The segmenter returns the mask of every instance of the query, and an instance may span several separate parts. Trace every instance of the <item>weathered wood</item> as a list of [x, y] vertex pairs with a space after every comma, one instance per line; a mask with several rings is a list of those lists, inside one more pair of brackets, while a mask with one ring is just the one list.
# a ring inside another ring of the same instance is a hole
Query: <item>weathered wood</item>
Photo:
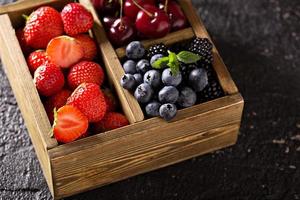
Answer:
[[[166, 45], [171, 45], [175, 43], [187, 40], [192, 38], [195, 37], [195, 34], [192, 28], [187, 28], [182, 30], [181, 30], [174, 32], [173, 32], [162, 38], [157, 39], [153, 40], [154, 39], [146, 40], [142, 41], [142, 42], [145, 47], [145, 48], [149, 48], [151, 46], [155, 44], [163, 43]], [[125, 55], [126, 50], [125, 48], [127, 47], [122, 47], [115, 50], [119, 58], [123, 58]]]
[[109, 76], [115, 89], [120, 101], [122, 108], [130, 123], [133, 123], [141, 121], [144, 119], [143, 111], [141, 110], [140, 106], [132, 94], [126, 90], [124, 90], [120, 84], [120, 78], [124, 75], [124, 71], [118, 58], [111, 44], [108, 40], [104, 29], [99, 19], [95, 10], [89, 0], [81, 0], [79, 1], [92, 12], [95, 21], [93, 29], [94, 36], [98, 43], [100, 48], [102, 57], [105, 64], [107, 73]]
[[33, 82], [24, 57], [13, 28], [10, 22], [9, 16], [5, 14], [6, 15], [0, 15], [0, 52], [5, 71], [10, 82], [20, 109], [24, 118], [25, 122], [38, 157], [51, 192], [53, 193], [51, 170], [49, 159], [47, 154], [47, 150], [57, 146], [57, 141], [49, 136], [49, 132], [51, 128], [47, 115]]
[[[49, 151], [53, 173], [55, 189], [55, 194], [59, 197], [63, 197], [67, 195], [76, 193], [101, 185], [110, 183], [138, 174], [177, 162], [207, 152], [235, 143], [243, 107], [243, 102], [239, 94], [232, 97], [225, 97], [221, 100], [212, 101], [210, 106], [215, 109], [203, 112], [200, 104], [198, 109], [187, 109], [180, 111], [179, 118], [171, 123], [163, 122], [159, 119], [148, 120], [126, 127], [106, 133], [102, 138], [100, 134], [95, 137], [73, 143], [74, 144], [62, 145]], [[108, 134], [115, 134], [119, 137], [106, 139]], [[224, 106], [224, 102], [232, 102]]]
[[[235, 84], [232, 79], [230, 74], [227, 69], [214, 44], [213, 51], [213, 60], [214, 58], [213, 66], [217, 74], [220, 83], [223, 89], [226, 94], [234, 94], [238, 92], [238, 90]], [[211, 39], [202, 21], [198, 16], [190, 0], [179, 0], [179, 2], [183, 10], [197, 37], [206, 37], [210, 39], [211, 41]]]

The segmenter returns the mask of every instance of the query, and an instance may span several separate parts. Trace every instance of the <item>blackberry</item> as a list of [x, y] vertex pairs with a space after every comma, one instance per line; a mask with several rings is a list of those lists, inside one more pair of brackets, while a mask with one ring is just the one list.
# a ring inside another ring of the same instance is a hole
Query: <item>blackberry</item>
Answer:
[[180, 63], [181, 67], [180, 68], [182, 76], [184, 80], [185, 81], [187, 82], [188, 81], [188, 77], [191, 71], [199, 67], [195, 64], [190, 64]]
[[207, 71], [208, 75], [208, 84], [204, 90], [199, 93], [198, 94], [198, 98], [200, 102], [204, 102], [219, 98], [220, 97], [224, 96], [224, 93], [222, 89], [220, 84], [219, 83], [214, 71], [212, 69]]
[[148, 51], [147, 57], [150, 59], [151, 59], [151, 57], [157, 54], [161, 54], [165, 56], [168, 55], [168, 48], [162, 43], [158, 44], [157, 44], [150, 47]]
[[213, 62], [213, 60], [212, 47], [213, 47], [211, 42], [206, 38], [196, 38], [191, 42], [189, 50], [190, 51], [194, 53], [198, 54], [203, 58], [202, 61], [209, 64]]

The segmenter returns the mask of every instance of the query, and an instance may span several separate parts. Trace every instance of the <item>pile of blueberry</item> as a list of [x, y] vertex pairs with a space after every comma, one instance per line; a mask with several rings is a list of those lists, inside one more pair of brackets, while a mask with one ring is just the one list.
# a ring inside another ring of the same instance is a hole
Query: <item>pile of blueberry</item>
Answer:
[[142, 107], [145, 113], [149, 117], [155, 117], [159, 116], [168, 121], [175, 117], [178, 109], [190, 107], [196, 104], [223, 96], [223, 92], [219, 84], [212, 67], [212, 45], [207, 38], [197, 38], [187, 44], [184, 50], [182, 46], [180, 51], [174, 52], [177, 47], [171, 46], [169, 50], [164, 44], [158, 44], [150, 47], [147, 51], [139, 41], [134, 41], [129, 44], [126, 49], [126, 59], [123, 63], [123, 67], [125, 74], [120, 81], [121, 85], [126, 89], [133, 92], [135, 97]]

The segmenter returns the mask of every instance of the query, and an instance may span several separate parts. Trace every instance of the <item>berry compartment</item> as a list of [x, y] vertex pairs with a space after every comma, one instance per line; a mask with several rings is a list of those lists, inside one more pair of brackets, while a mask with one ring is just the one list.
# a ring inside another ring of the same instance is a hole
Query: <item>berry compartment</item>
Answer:
[[[163, 167], [235, 144], [240, 126], [244, 102], [240, 94], [215, 47], [213, 49], [213, 55], [214, 59], [213, 66], [224, 93], [223, 97], [187, 108], [179, 111], [177, 117], [169, 123], [159, 118], [144, 119], [143, 113], [139, 105], [132, 95], [121, 87], [119, 82], [124, 73], [119, 59], [124, 55], [124, 48], [115, 49], [107, 39], [105, 31], [90, 1], [86, 0], [79, 1], [92, 12], [95, 22], [92, 31], [98, 43], [110, 82], [117, 94], [124, 112], [130, 121], [131, 125], [107, 132], [91, 136], [68, 144], [58, 145], [55, 139], [51, 138], [48, 133], [51, 127], [43, 106], [34, 86], [23, 55], [16, 37], [13, 27], [20, 27], [22, 20], [21, 15], [41, 5], [50, 5], [56, 8], [61, 8], [70, 1], [62, 0], [44, 0], [38, 1], [28, 0], [8, 6], [0, 7], [0, 13], [9, 13], [0, 16], [0, 51], [5, 70], [17, 100], [42, 169], [50, 190], [55, 199], [62, 198], [121, 180], [143, 173]], [[154, 44], [163, 42], [168, 45], [197, 37], [209, 37], [208, 33], [193, 8], [190, 0], [178, 0], [189, 22], [190, 27], [170, 34], [163, 38], [143, 41], [146, 48]]]

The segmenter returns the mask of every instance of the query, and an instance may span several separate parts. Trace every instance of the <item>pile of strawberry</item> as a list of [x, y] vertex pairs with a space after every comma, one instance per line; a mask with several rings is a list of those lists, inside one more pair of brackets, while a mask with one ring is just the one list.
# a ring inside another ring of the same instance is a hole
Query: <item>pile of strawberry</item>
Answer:
[[93, 25], [93, 18], [90, 12], [78, 3], [70, 3], [65, 6], [60, 13], [52, 7], [47, 6], [41, 7], [36, 10], [28, 17], [24, 29], [19, 29], [16, 33], [23, 51], [27, 58], [28, 67], [33, 76], [34, 83], [42, 99], [50, 121], [53, 125], [53, 134], [57, 141], [63, 143], [67, 143], [83, 137], [87, 135], [91, 132], [102, 132], [128, 125], [128, 121], [124, 115], [116, 112], [117, 102], [111, 91], [107, 89], [101, 89], [104, 83], [105, 75], [101, 66], [93, 61], [97, 54], [97, 46], [93, 39], [87, 34]]

